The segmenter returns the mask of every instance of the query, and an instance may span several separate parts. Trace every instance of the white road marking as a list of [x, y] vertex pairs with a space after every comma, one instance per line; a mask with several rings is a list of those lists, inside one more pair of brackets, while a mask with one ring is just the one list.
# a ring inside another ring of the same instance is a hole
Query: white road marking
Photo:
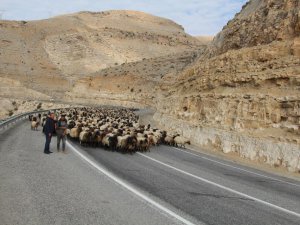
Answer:
[[165, 166], [179, 172], [194, 178], [206, 183], [207, 183], [225, 190], [238, 195], [255, 201], [268, 206], [270, 207], [278, 210], [295, 216], [300, 218], [300, 214], [296, 212], [289, 210], [273, 204], [257, 198], [251, 196], [235, 190], [217, 183], [213, 182], [201, 177], [195, 175], [177, 168], [160, 161], [146, 155], [142, 153], [138, 152], [137, 154], [138, 154], [155, 162]]
[[[202, 156], [186, 151], [183, 150], [175, 147], [173, 147], [177, 150], [194, 156], [205, 159], [212, 162], [232, 168], [245, 172], [266, 178], [280, 182], [295, 186], [300, 187], [300, 185], [293, 183], [285, 181], [275, 178], [265, 175], [254, 172], [244, 169], [234, 166], [224, 163]], [[189, 149], [189, 150], [194, 151], [193, 149]], [[205, 154], [203, 153], [202, 153], [200, 154]]]
[[152, 205], [153, 206], [157, 208], [166, 213], [172, 217], [187, 225], [193, 225], [195, 224], [191, 222], [172, 211], [160, 204], [150, 198], [137, 190], [133, 187], [129, 185], [119, 178], [110, 172], [100, 166], [84, 155], [79, 151], [72, 145], [67, 141], [67, 143], [68, 147], [74, 151], [75, 153], [92, 166], [99, 171], [104, 174], [117, 183], [133, 193]]

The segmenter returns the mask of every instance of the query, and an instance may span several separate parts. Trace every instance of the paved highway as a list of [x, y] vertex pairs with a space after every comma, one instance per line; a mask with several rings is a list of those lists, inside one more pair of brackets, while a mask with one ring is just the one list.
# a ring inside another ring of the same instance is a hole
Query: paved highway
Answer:
[[[30, 131], [29, 122], [21, 122], [14, 127], [1, 133], [0, 162], [0, 224], [123, 224], [239, 224], [259, 224], [268, 225], [300, 224], [300, 182], [243, 166], [208, 155], [166, 146], [160, 146], [152, 149], [147, 153], [138, 153], [131, 155], [108, 151], [97, 148], [86, 148], [72, 142], [68, 144], [68, 154], [56, 153], [47, 156], [42, 153], [44, 139], [41, 132]], [[53, 151], [56, 141], [54, 139], [52, 145]]]

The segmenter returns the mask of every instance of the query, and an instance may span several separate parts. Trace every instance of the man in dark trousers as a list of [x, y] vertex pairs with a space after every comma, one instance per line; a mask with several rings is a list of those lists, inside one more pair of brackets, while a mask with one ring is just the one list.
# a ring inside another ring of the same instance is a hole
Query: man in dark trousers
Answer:
[[62, 114], [60, 119], [58, 120], [56, 129], [57, 139], [57, 150], [59, 153], [60, 149], [60, 143], [62, 140], [62, 150], [65, 154], [66, 137], [67, 123], [67, 121], [64, 114]]
[[44, 133], [46, 137], [46, 141], [44, 151], [45, 154], [49, 154], [52, 153], [49, 149], [52, 136], [55, 131], [55, 123], [54, 119], [55, 115], [54, 112], [50, 112], [49, 116], [47, 117], [46, 122], [44, 126]]

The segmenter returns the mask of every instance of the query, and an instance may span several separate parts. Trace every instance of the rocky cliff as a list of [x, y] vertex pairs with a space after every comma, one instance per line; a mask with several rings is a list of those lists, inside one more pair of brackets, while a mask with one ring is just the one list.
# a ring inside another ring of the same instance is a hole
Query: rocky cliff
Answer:
[[291, 40], [299, 36], [300, 30], [299, 19], [300, 21], [299, 12], [300, 1], [296, 0], [252, 0], [243, 6], [242, 11], [236, 15], [234, 19], [230, 20], [220, 33], [214, 38], [213, 43], [216, 47], [215, 50], [219, 53], [223, 53], [229, 50], [268, 44], [274, 41], [280, 41]]
[[204, 52], [195, 63], [178, 76], [176, 82], [169, 89], [167, 94], [158, 103], [158, 110], [155, 116], [162, 126], [166, 124], [169, 129], [174, 129], [188, 137], [195, 143], [228, 153], [233, 152], [243, 157], [268, 163], [275, 166], [285, 166], [291, 171], [300, 171], [300, 65], [299, 44], [300, 8], [299, 1], [287, 0], [283, 1], [269, 0], [260, 1], [252, 0], [245, 5], [240, 13], [216, 36], [211, 47]]

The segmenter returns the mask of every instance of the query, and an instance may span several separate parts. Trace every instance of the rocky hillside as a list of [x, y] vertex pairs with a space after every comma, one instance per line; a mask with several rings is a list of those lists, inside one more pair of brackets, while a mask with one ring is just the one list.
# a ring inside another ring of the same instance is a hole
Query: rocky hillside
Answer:
[[64, 101], [71, 102], [85, 103], [88, 98], [90, 103], [97, 104], [113, 104], [134, 107], [155, 107], [157, 99], [160, 99], [160, 95], [169, 89], [170, 85], [175, 83], [177, 78], [186, 67], [194, 62], [201, 53], [198, 51], [188, 51], [180, 53], [155, 58], [145, 59], [139, 62], [125, 63], [111, 68], [107, 68], [78, 80], [70, 90], [65, 94]]
[[270, 0], [257, 1], [253, 0], [244, 6], [242, 12], [238, 14], [215, 38], [210, 49], [206, 50], [193, 65], [188, 67], [177, 78], [176, 83], [169, 88], [167, 95], [158, 102], [158, 110], [155, 118], [160, 121], [162, 126], [166, 125], [171, 129], [176, 129], [199, 145], [220, 150], [226, 153], [231, 152], [250, 159], [268, 163], [275, 166], [285, 166], [291, 171], [300, 171], [300, 59], [300, 39], [299, 35], [300, 17], [300, 6], [299, 1], [287, 0], [282, 1]]
[[215, 45], [217, 53], [223, 53], [232, 49], [239, 49], [245, 47], [250, 47], [259, 45], [268, 44], [274, 41], [278, 41], [291, 40], [299, 36], [300, 30], [299, 19], [300, 21], [299, 12], [300, 1], [296, 0], [252, 0], [243, 6], [242, 11], [236, 15], [234, 19], [228, 22], [221, 32], [214, 38], [213, 43]]
[[[122, 64], [140, 61], [147, 59], [199, 49], [204, 45], [196, 39], [186, 34], [181, 26], [169, 20], [157, 17], [140, 12], [130, 11], [107, 11], [98, 13], [84, 12], [38, 21], [0, 21], [0, 80], [5, 79], [0, 84], [1, 96], [9, 96], [16, 94], [16, 97], [33, 98], [33, 94], [39, 99], [48, 99], [52, 98], [61, 99], [66, 91], [70, 90], [77, 79], [79, 79], [106, 68], [116, 67]], [[13, 90], [7, 90], [7, 82]]]

